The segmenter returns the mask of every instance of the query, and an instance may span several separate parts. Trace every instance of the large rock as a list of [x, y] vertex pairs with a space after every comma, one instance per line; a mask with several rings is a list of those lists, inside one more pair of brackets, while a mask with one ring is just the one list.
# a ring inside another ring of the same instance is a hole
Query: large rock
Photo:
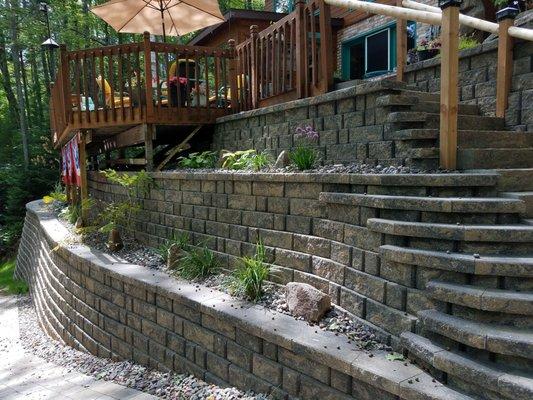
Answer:
[[290, 163], [290, 161], [288, 151], [284, 150], [279, 154], [279, 155], [274, 165], [275, 168], [283, 168], [287, 167]]
[[331, 300], [329, 295], [323, 293], [309, 284], [295, 282], [291, 282], [286, 285], [286, 299], [289, 310], [294, 316], [303, 317], [308, 321], [313, 322], [318, 322], [331, 307]]

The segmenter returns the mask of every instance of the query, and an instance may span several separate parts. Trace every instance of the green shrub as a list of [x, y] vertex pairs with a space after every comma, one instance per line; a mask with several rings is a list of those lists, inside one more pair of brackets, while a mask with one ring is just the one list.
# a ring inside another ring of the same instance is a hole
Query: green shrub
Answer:
[[15, 269], [16, 264], [14, 259], [4, 261], [0, 261], [0, 291], [4, 290], [11, 294], [23, 294], [28, 292], [28, 285], [24, 282], [20, 280], [15, 279], [13, 276]]
[[186, 157], [180, 157], [178, 160], [178, 166], [182, 168], [191, 168], [195, 169], [204, 168], [215, 168], [218, 158], [217, 153], [212, 151], [205, 151], [200, 153], [197, 152], [191, 153]]
[[302, 171], [312, 169], [315, 164], [317, 160], [317, 153], [314, 149], [304, 145], [298, 145], [294, 151], [289, 152], [289, 159], [298, 169]]
[[479, 46], [479, 42], [474, 38], [462, 36], [459, 39], [459, 51], [472, 48]]
[[59, 216], [67, 220], [70, 224], [75, 224], [78, 219], [81, 215], [81, 210], [79, 206], [77, 205], [68, 205], [67, 207], [63, 208], [59, 214]]
[[189, 243], [190, 241], [188, 233], [182, 233], [182, 234], [174, 236], [172, 239], [168, 240], [160, 246], [157, 250], [157, 252], [160, 256], [162, 260], [166, 263], [168, 259], [169, 250], [174, 244], [181, 250], [187, 250], [189, 247]]
[[241, 295], [253, 301], [259, 301], [263, 293], [263, 284], [270, 274], [270, 266], [265, 263], [265, 248], [262, 242], [259, 241], [256, 246], [256, 254], [252, 257], [242, 257], [240, 264], [234, 272], [230, 280], [230, 288], [234, 294]]
[[222, 168], [233, 170], [238, 170], [251, 169], [258, 171], [266, 166], [270, 163], [270, 158], [268, 154], [263, 152], [258, 154], [255, 150], [251, 149], [249, 150], [245, 150], [233, 152], [224, 151], [222, 157]]
[[184, 255], [180, 260], [176, 269], [177, 273], [183, 278], [191, 280], [200, 278], [204, 278], [215, 273], [219, 270], [219, 264], [214, 253], [205, 246], [199, 249], [194, 248], [186, 251]]
[[301, 171], [310, 169], [314, 167], [318, 159], [318, 155], [315, 149], [310, 146], [319, 141], [319, 133], [309, 125], [309, 126], [296, 128], [296, 138], [300, 139], [301, 141], [293, 151], [289, 152], [289, 160]]

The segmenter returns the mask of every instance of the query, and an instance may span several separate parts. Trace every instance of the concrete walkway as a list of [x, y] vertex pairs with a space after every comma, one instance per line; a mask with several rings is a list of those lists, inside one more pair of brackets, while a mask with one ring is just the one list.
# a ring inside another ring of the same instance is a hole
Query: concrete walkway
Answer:
[[58, 366], [31, 354], [26, 353], [19, 341], [19, 334], [18, 311], [16, 297], [0, 294], [0, 400], [46, 400], [50, 399], [73, 400], [155, 400], [157, 397], [132, 389], [107, 381], [102, 381], [77, 372], [70, 372], [64, 367]]

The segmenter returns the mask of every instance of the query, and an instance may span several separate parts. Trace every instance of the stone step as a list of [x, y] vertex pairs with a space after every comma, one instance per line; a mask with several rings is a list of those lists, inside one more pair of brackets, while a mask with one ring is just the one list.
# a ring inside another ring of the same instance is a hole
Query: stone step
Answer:
[[527, 148], [494, 148], [472, 149], [465, 149], [459, 148], [457, 155], [457, 163], [458, 169], [490, 169], [521, 168], [533, 168], [533, 147]]
[[505, 131], [486, 131], [471, 130], [467, 131], [458, 131], [458, 146], [463, 149], [472, 148], [478, 149], [483, 148], [529, 148], [533, 147], [533, 132]]
[[[436, 113], [431, 113], [411, 111], [390, 112], [387, 118], [387, 122], [392, 123], [420, 123], [424, 124], [424, 128], [429, 128], [438, 129], [440, 124], [440, 114]], [[458, 129], [463, 130], [487, 130], [491, 131], [495, 130], [503, 130], [505, 126], [505, 120], [501, 118], [483, 116], [465, 115], [459, 115], [458, 120]]]
[[409, 210], [432, 212], [455, 213], [473, 213], [477, 214], [486, 213], [500, 213], [511, 214], [516, 213], [520, 214], [525, 212], [525, 204], [519, 200], [508, 200], [501, 198], [459, 198], [403, 196], [343, 193], [322, 192], [319, 196], [319, 200], [324, 203], [333, 203], [354, 206], [384, 209]]
[[[462, 380], [473, 384], [481, 389], [489, 390], [503, 396], [507, 399], [518, 400], [530, 400], [533, 396], [533, 380], [531, 377], [520, 375], [516, 373], [500, 370], [497, 366], [492, 363], [486, 362], [480, 362], [467, 357], [466, 354], [460, 354], [447, 350], [439, 345], [426, 338], [411, 332], [405, 332], [401, 334], [401, 345], [408, 351], [409, 355], [418, 359], [449, 375], [458, 377]], [[472, 393], [479, 396], [482, 393]]]
[[533, 219], [529, 219], [525, 218], [527, 219], [522, 219], [522, 223], [526, 225], [533, 226]]
[[415, 90], [403, 89], [405, 90], [401, 90], [401, 94], [404, 95], [410, 96], [414, 96], [418, 98], [422, 101], [433, 102], [439, 102], [440, 104], [440, 94], [438, 93], [432, 93]]
[[472, 242], [495, 242], [518, 243], [533, 243], [533, 227], [525, 225], [471, 225], [430, 223], [388, 220], [389, 219], [371, 218], [367, 220], [367, 227], [372, 231], [390, 235], [450, 240]]
[[426, 286], [426, 290], [432, 298], [445, 302], [456, 304], [479, 310], [494, 312], [499, 312], [507, 314], [533, 315], [533, 292], [521, 292], [506, 290], [477, 287], [469, 285], [465, 285], [438, 281], [429, 281]]
[[[387, 107], [402, 107], [400, 106], [410, 107], [410, 111], [417, 111], [433, 113], [440, 113], [440, 100], [430, 99], [423, 99], [420, 95], [412, 94], [389, 94], [376, 98], [376, 106]], [[479, 108], [477, 105], [465, 104], [459, 104], [459, 115], [479, 115]]]
[[414, 148], [406, 148], [401, 150], [397, 149], [397, 156], [401, 156], [403, 158], [416, 160], [419, 159], [434, 159], [439, 160], [439, 149], [435, 147], [416, 147]]
[[425, 310], [418, 313], [419, 318], [425, 329], [469, 346], [495, 353], [525, 358], [529, 359], [533, 359], [533, 332], [505, 326], [493, 324], [485, 324], [468, 320], [434, 310]]
[[523, 202], [525, 206], [525, 217], [533, 217], [533, 191], [525, 191], [523, 192], [505, 192], [501, 193], [502, 197], [517, 199]]
[[519, 169], [500, 169], [496, 171], [498, 174], [498, 189], [501, 191], [533, 191], [533, 168], [523, 168]]
[[514, 277], [533, 278], [533, 257], [515, 257], [485, 256], [475, 257], [471, 255], [460, 253], [425, 250], [389, 245], [384, 245], [380, 247], [380, 255], [384, 259], [400, 263], [415, 265], [427, 268], [459, 272], [473, 275], [492, 276], [505, 276]]

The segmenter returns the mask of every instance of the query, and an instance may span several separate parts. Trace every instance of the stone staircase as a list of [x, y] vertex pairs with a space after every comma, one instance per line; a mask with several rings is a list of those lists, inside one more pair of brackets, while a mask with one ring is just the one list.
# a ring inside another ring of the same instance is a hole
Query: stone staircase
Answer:
[[[533, 226], [528, 224], [531, 210], [528, 195], [533, 189], [533, 169], [502, 170], [493, 191], [472, 192], [467, 198], [462, 191], [450, 190], [428, 197], [403, 195], [335, 193], [321, 193], [320, 201], [361, 207], [367, 218], [360, 223], [371, 231], [382, 235], [384, 244], [379, 248], [382, 267], [410, 271], [412, 285], [423, 294], [419, 308], [405, 311], [418, 317], [415, 330], [403, 332], [400, 339], [401, 346], [409, 357], [432, 373], [435, 378], [475, 399], [503, 399], [524, 400], [533, 398]], [[471, 141], [470, 133], [462, 135], [462, 144]], [[429, 132], [424, 127], [417, 132]]]
[[[504, 119], [480, 115], [482, 114], [476, 105], [460, 104], [459, 109], [458, 128], [458, 169], [527, 168], [533, 168], [533, 132], [506, 131]], [[425, 169], [437, 169], [439, 156], [438, 140], [439, 132], [439, 117], [440, 103], [439, 94], [413, 91], [414, 90], [403, 90], [398, 93], [381, 96], [376, 101], [378, 106], [385, 108], [388, 113], [384, 139], [396, 141], [396, 154], [398, 158], [405, 158], [408, 165]]]

